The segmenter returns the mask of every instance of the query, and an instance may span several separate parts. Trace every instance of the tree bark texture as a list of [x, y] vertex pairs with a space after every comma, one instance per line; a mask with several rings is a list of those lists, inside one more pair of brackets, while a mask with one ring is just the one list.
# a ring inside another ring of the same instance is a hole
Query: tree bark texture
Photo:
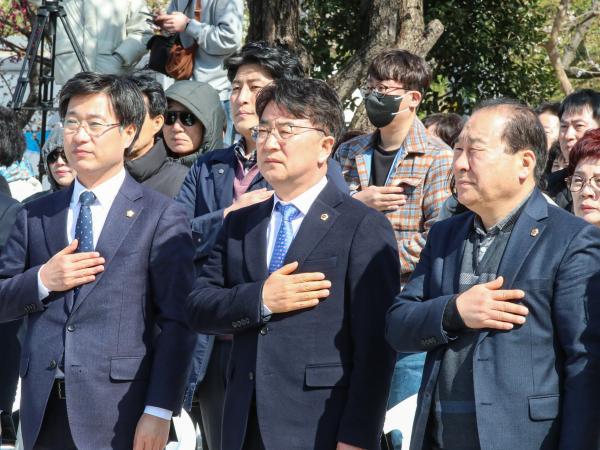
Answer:
[[250, 20], [246, 42], [262, 41], [281, 44], [286, 46], [300, 56], [303, 64], [307, 71], [310, 71], [312, 61], [305, 47], [301, 44], [299, 31], [300, 15], [300, 6], [301, 0], [247, 0], [248, 11]]
[[[336, 89], [342, 101], [350, 99], [356, 88], [365, 82], [369, 63], [378, 53], [386, 49], [397, 48], [405, 49], [421, 56], [425, 57], [444, 31], [444, 25], [438, 20], [434, 20], [426, 25], [424, 21], [422, 0], [373, 0], [368, 9], [368, 32], [363, 47], [357, 51], [339, 71], [330, 78], [329, 84]], [[350, 127], [367, 131], [373, 128], [366, 118], [363, 103], [356, 112]]]

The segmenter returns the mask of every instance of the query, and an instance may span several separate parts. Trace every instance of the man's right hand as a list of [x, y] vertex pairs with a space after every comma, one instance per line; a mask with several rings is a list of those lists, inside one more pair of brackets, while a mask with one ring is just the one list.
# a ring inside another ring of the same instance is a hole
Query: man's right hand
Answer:
[[268, 199], [273, 195], [273, 191], [264, 188], [256, 190], [247, 192], [243, 194], [229, 207], [224, 209], [224, 219], [231, 212], [254, 204], [262, 202]]
[[519, 289], [509, 290], [502, 290], [503, 277], [499, 277], [494, 280], [484, 284], [475, 285], [458, 296], [456, 302], [457, 309], [466, 326], [473, 329], [479, 329], [488, 328], [502, 330], [511, 330], [515, 324], [520, 325], [525, 323], [528, 310], [525, 306], [512, 303], [510, 302], [524, 299], [525, 292]]
[[319, 304], [319, 299], [329, 296], [330, 281], [325, 279], [325, 275], [319, 272], [292, 274], [298, 267], [298, 262], [295, 261], [282, 267], [270, 275], [265, 282], [262, 293], [263, 297], [263, 304], [273, 313], [283, 313], [313, 307]]
[[78, 242], [75, 238], [69, 245], [55, 255], [45, 264], [40, 268], [40, 277], [43, 284], [49, 291], [59, 292], [66, 291], [78, 286], [91, 282], [95, 280], [95, 275], [103, 271], [105, 260], [96, 252], [76, 253]]
[[395, 210], [406, 204], [407, 196], [403, 194], [404, 190], [403, 187], [397, 186], [377, 186], [371, 185], [366, 189], [360, 191], [353, 195], [353, 198], [359, 200], [368, 206], [379, 211], [384, 211]]

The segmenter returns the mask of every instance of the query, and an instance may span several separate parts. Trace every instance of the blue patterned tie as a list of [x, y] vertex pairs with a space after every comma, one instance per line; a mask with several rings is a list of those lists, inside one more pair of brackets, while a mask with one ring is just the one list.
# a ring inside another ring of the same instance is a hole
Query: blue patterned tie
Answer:
[[[78, 241], [78, 245], [77, 252], [90, 252], [94, 250], [92, 216], [90, 205], [94, 203], [96, 197], [92, 191], [85, 191], [80, 194], [79, 202], [81, 206], [77, 220], [75, 231], [75, 237]], [[76, 299], [80, 289], [80, 287], [76, 287], [74, 290], [74, 299]]]
[[282, 203], [278, 202], [275, 206], [275, 210], [281, 214], [282, 218], [275, 243], [269, 266], [269, 273], [272, 273], [282, 267], [285, 257], [293, 239], [293, 230], [291, 222], [299, 216], [302, 213], [292, 204], [283, 205]]

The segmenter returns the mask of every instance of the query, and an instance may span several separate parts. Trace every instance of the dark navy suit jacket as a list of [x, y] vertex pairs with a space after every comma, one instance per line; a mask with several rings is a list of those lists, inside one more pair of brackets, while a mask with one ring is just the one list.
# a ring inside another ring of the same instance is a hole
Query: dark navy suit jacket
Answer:
[[290, 247], [284, 263], [299, 261], [299, 272], [321, 271], [332, 282], [331, 295], [314, 308], [283, 314], [274, 314], [266, 324], [261, 317], [262, 287], [268, 275], [266, 260], [266, 233], [273, 206], [273, 199], [234, 212], [227, 217], [218, 241], [202, 271], [187, 302], [188, 318], [193, 327], [201, 333], [234, 333], [223, 421], [225, 425], [222, 450], [241, 450], [254, 392], [261, 437], [267, 449], [333, 449], [338, 441], [370, 449], [378, 448], [394, 361], [394, 353], [384, 340], [385, 310], [399, 290], [399, 263], [394, 235], [388, 219], [342, 192], [329, 182], [312, 205]]
[[104, 272], [98, 275], [95, 281], [82, 287], [71, 311], [68, 306], [73, 300], [73, 291], [51, 293], [43, 302], [38, 300], [37, 274], [41, 266], [67, 245], [66, 224], [72, 188], [59, 191], [27, 204], [18, 216], [13, 232], [0, 257], [0, 320], [26, 317], [28, 327], [22, 351], [20, 373], [22, 380], [21, 423], [24, 449], [31, 449], [40, 430], [46, 404], [63, 351], [69, 423], [75, 444], [80, 450], [119, 449], [132, 448], [135, 427], [146, 405], [172, 410], [176, 415], [180, 409], [194, 338], [184, 321], [183, 302], [193, 283], [193, 253], [188, 222], [181, 207], [163, 195], [140, 185], [127, 175], [109, 213], [95, 249], [106, 259]]
[[[510, 331], [481, 330], [473, 355], [473, 378], [478, 432], [482, 449], [556, 450], [600, 449], [600, 230], [562, 210], [548, 204], [539, 191], [535, 189], [516, 223], [501, 262], [498, 274], [504, 277], [504, 289], [523, 289], [526, 295], [522, 303], [530, 310], [526, 322]], [[412, 436], [411, 450], [428, 449], [427, 425], [441, 362], [449, 336], [443, 331], [442, 318], [446, 304], [458, 291], [458, 280], [465, 240], [473, 224], [474, 214], [469, 212], [435, 224], [431, 230], [419, 263], [409, 282], [388, 313], [386, 337], [395, 349], [402, 352], [428, 351]]]
[[[206, 260], [216, 240], [223, 223], [223, 210], [233, 204], [233, 190], [235, 173], [238, 163], [233, 146], [210, 152], [204, 155], [195, 162], [187, 175], [179, 193], [175, 199], [185, 207], [191, 222], [193, 236], [196, 246], [196, 266], [198, 270]], [[191, 396], [195, 390], [196, 384], [202, 381], [209, 362], [214, 340], [213, 336], [199, 335], [193, 365], [189, 388], [186, 394], [186, 403], [187, 407], [191, 406]], [[331, 159], [328, 162], [328, 169], [327, 176], [341, 191], [347, 193], [348, 188], [343, 176], [338, 162]], [[249, 186], [249, 191], [270, 187], [262, 175], [258, 173]]]
[[[2, 366], [0, 370], [0, 410], [10, 412], [14, 403], [18, 380], [18, 376], [20, 345], [17, 335], [21, 324], [20, 320], [0, 324], [0, 359]], [[11, 232], [21, 205], [19, 202], [6, 195], [0, 193], [0, 252], [1, 252], [7, 239]]]

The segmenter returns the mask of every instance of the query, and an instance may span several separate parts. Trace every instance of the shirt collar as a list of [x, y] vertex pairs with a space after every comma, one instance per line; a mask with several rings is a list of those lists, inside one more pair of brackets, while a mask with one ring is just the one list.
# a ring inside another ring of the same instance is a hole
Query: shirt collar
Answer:
[[274, 194], [273, 211], [278, 202], [284, 205], [289, 204], [293, 204], [305, 217], [312, 205], [318, 196], [327, 184], [327, 179], [325, 175], [320, 181], [306, 191], [290, 201], [287, 202], [280, 200], [276, 193]]
[[246, 154], [246, 146], [245, 139], [242, 137], [234, 146], [234, 151], [237, 158], [242, 164], [244, 168], [248, 169], [256, 165], [257, 160], [256, 159], [256, 149], [249, 155]]
[[516, 207], [506, 216], [486, 231], [481, 218], [477, 215], [475, 216], [474, 225], [475, 230], [479, 235], [486, 236], [495, 235], [502, 231], [510, 231], [516, 222], [525, 204], [531, 196], [530, 194]]
[[71, 205], [75, 205], [78, 204], [80, 195], [84, 191], [92, 191], [96, 197], [96, 201], [103, 207], [110, 207], [117, 195], [125, 179], [126, 173], [124, 167], [117, 174], [91, 190], [83, 186], [76, 177], [73, 192], [71, 199]]

